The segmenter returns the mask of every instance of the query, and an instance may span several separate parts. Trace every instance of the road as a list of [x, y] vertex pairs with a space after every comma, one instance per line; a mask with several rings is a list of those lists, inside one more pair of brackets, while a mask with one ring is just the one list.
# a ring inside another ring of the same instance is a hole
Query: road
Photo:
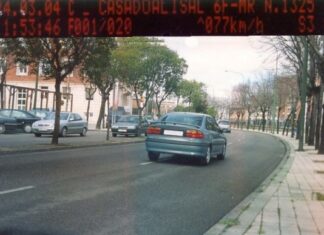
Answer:
[[45, 235], [108, 234], [176, 234], [195, 235], [204, 233], [250, 193], [271, 173], [283, 158], [285, 151], [283, 144], [273, 137], [256, 133], [235, 131], [228, 135], [228, 149], [227, 158], [223, 161], [214, 160], [208, 167], [200, 166], [197, 161], [165, 155], [159, 162], [151, 162], [147, 160], [144, 143], [91, 148], [5, 155], [0, 157], [0, 234], [22, 234]]

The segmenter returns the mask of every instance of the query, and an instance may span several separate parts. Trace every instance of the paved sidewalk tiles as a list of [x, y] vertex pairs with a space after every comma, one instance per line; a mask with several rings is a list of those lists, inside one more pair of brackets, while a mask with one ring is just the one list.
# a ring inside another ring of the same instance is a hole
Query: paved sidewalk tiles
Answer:
[[303, 152], [297, 152], [298, 142], [294, 139], [278, 135], [278, 137], [286, 141], [290, 148], [290, 155], [287, 161], [276, 170], [268, 179], [270, 183], [264, 183], [269, 186], [263, 186], [253, 193], [236, 207], [217, 224], [205, 234], [210, 235], [222, 234], [227, 235], [252, 235], [259, 234], [282, 235], [298, 234], [303, 235], [324, 235], [324, 155], [318, 155], [313, 146], [305, 146]]

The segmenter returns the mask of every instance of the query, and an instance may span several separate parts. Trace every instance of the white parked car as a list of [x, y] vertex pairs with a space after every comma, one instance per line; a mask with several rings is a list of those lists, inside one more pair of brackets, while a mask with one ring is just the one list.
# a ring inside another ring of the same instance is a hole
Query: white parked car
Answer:
[[230, 121], [226, 120], [219, 120], [218, 123], [219, 126], [223, 132], [226, 132], [231, 133], [231, 130]]
[[[85, 136], [87, 132], [88, 128], [88, 124], [86, 120], [83, 119], [80, 115], [76, 113], [66, 112], [61, 112], [60, 117], [60, 136], [64, 137], [68, 134], [80, 134], [81, 136]], [[43, 134], [53, 134], [54, 130], [54, 126], [55, 114], [56, 113], [52, 112], [42, 120], [34, 122], [32, 126], [32, 130], [35, 136], [39, 137]]]

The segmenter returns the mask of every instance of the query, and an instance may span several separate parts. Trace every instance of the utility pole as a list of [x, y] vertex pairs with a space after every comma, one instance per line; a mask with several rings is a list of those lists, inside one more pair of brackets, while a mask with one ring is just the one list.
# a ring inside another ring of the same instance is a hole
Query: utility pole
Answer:
[[302, 69], [301, 88], [301, 108], [300, 113], [299, 132], [299, 144], [298, 151], [303, 151], [304, 137], [304, 131], [305, 113], [306, 93], [307, 78], [308, 60], [308, 44], [306, 38], [306, 36], [304, 36], [303, 35], [302, 40], [304, 47], [304, 51], [303, 60]]

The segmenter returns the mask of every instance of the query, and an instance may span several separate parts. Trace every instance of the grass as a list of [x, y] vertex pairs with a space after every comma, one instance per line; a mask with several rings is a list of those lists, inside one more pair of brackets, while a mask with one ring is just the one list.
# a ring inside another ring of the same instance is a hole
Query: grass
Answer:
[[316, 195], [316, 199], [319, 201], [324, 201], [324, 194], [317, 192], [314, 194]]
[[240, 224], [239, 220], [236, 218], [234, 219], [227, 219], [221, 222], [222, 224], [226, 225], [226, 229], [227, 228], [238, 225]]
[[241, 210], [242, 213], [247, 210], [250, 206], [250, 204], [248, 204], [243, 208]]

